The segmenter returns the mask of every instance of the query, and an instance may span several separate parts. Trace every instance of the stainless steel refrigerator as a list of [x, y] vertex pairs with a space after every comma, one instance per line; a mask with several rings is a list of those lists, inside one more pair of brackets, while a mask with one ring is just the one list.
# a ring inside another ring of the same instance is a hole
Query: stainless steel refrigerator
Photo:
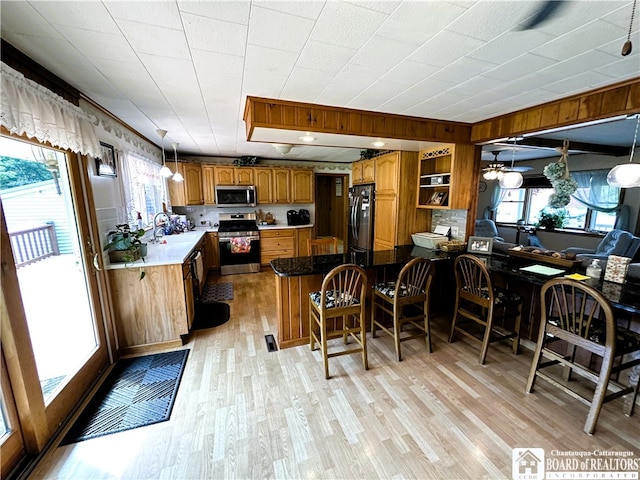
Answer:
[[349, 216], [348, 237], [349, 251], [373, 250], [374, 204], [374, 185], [372, 184], [354, 186], [349, 189]]

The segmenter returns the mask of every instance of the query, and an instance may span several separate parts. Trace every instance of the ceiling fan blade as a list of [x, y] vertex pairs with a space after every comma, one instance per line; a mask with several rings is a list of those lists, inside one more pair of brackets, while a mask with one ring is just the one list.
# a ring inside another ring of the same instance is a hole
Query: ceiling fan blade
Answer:
[[509, 167], [505, 169], [506, 171], [525, 172], [529, 171], [533, 169], [533, 167], [529, 166], [515, 166], [513, 167]]
[[542, 4], [532, 16], [523, 24], [518, 27], [517, 30], [527, 30], [535, 28], [539, 26], [554, 17], [565, 6], [566, 2], [565, 0], [549, 0], [542, 2]]

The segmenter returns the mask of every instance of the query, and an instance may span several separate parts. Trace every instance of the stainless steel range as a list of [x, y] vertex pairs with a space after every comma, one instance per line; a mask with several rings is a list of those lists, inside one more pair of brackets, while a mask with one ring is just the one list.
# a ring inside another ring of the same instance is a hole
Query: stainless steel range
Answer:
[[234, 214], [220, 214], [219, 219], [219, 225], [218, 232], [220, 255], [221, 275], [244, 273], [254, 273], [260, 271], [260, 248], [259, 231], [257, 226], [255, 213], [238, 213]]

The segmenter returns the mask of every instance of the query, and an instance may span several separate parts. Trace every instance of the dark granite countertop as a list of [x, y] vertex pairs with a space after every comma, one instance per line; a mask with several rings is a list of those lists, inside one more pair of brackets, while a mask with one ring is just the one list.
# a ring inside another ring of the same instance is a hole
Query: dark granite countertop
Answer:
[[322, 255], [307, 257], [281, 258], [270, 261], [275, 274], [286, 277], [321, 274], [325, 274], [337, 266], [348, 263], [354, 263], [365, 268], [378, 268], [404, 264], [415, 257], [422, 257], [434, 260], [445, 260], [451, 258], [451, 254], [437, 250], [432, 250], [411, 245], [397, 246], [394, 250], [353, 252], [344, 254]]

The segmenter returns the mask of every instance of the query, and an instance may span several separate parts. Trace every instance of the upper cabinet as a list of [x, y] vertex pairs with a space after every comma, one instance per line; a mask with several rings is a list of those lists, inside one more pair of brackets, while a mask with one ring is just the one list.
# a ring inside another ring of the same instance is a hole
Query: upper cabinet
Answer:
[[215, 167], [212, 165], [202, 165], [202, 176], [203, 196], [205, 205], [211, 205], [215, 204], [215, 191], [214, 187], [215, 183]]
[[254, 175], [256, 190], [256, 201], [260, 204], [268, 204], [273, 203], [273, 171], [269, 168], [261, 168], [255, 170]]
[[352, 164], [352, 181], [353, 185], [360, 184], [374, 183], [376, 175], [376, 162], [374, 158], [357, 161]]
[[171, 178], [168, 180], [169, 188], [169, 193], [172, 206], [178, 206], [201, 205], [204, 203], [203, 192], [202, 169], [200, 164], [188, 163], [181, 162], [177, 164], [178, 170], [185, 179], [181, 182], [174, 182]]
[[272, 203], [281, 204], [287, 204], [291, 203], [291, 170], [286, 168], [275, 168], [272, 170], [273, 174], [273, 178]]
[[254, 185], [254, 169], [250, 167], [216, 166], [215, 169], [215, 185]]
[[292, 203], [302, 203], [309, 204], [314, 202], [314, 173], [313, 169], [291, 169], [291, 199]]
[[480, 150], [473, 145], [463, 144], [448, 144], [440, 147], [419, 151], [419, 166], [417, 204], [417, 208], [436, 209], [469, 209], [473, 207], [480, 165]]

